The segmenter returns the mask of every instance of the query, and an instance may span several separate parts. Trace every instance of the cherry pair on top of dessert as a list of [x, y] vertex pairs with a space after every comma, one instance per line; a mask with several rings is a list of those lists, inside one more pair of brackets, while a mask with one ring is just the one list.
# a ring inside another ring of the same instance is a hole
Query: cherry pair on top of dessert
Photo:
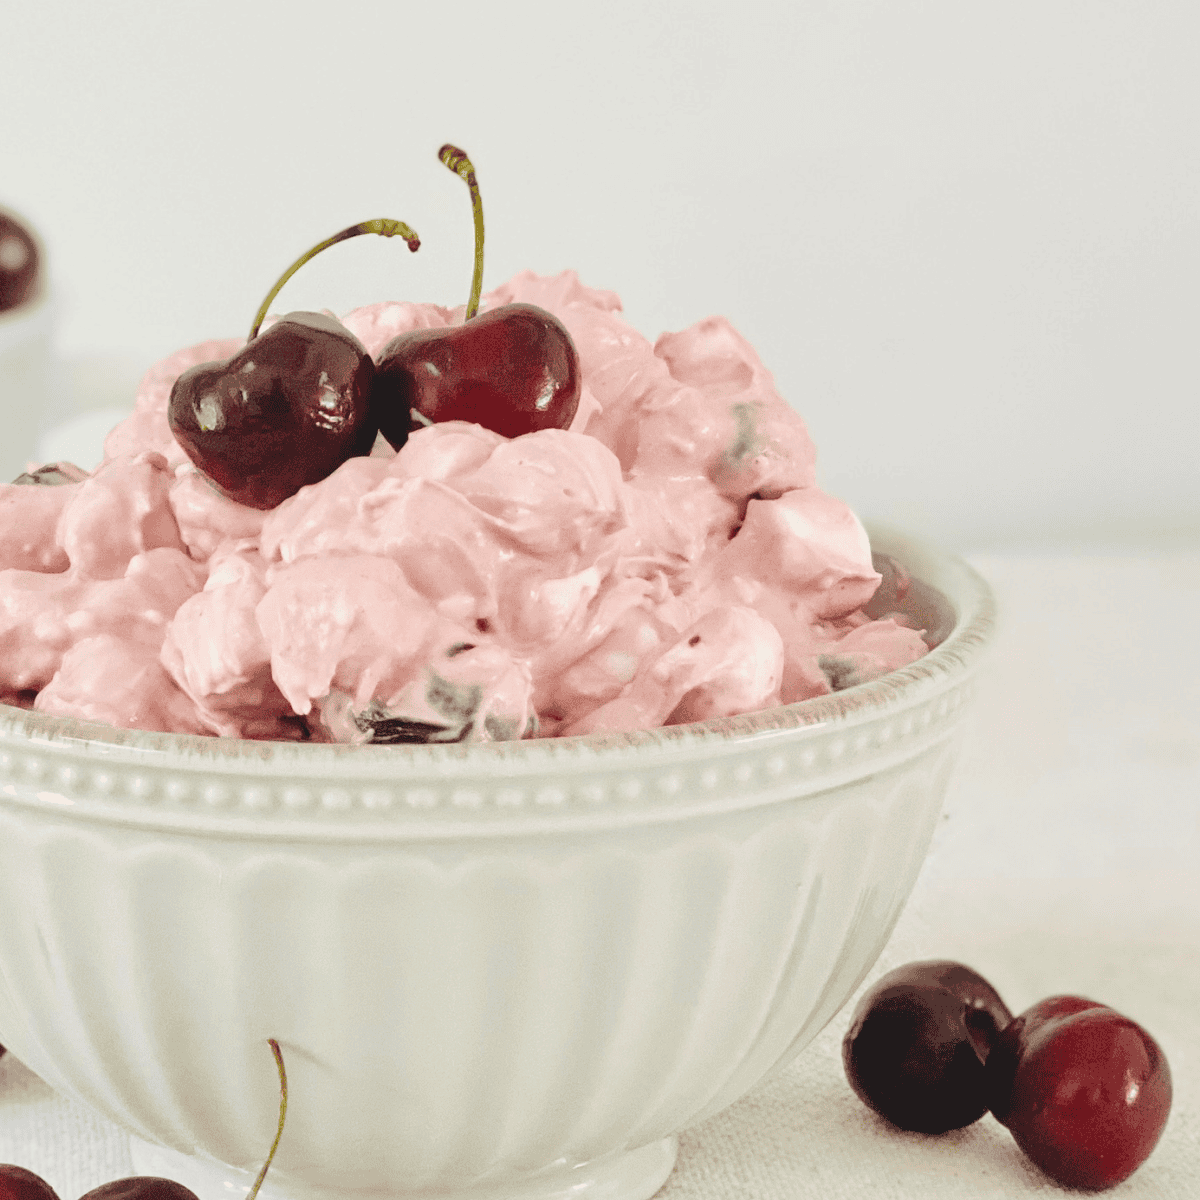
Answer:
[[1032, 1161], [1060, 1184], [1094, 1190], [1112, 1187], [1133, 1173], [1151, 1154], [1165, 1127], [1173, 1093], [1166, 1058], [1152, 1037], [1134, 1022], [1098, 1002], [1072, 996], [1050, 996], [1014, 1018], [993, 987], [970, 968], [946, 960], [911, 963], [886, 974], [861, 998], [843, 1042], [843, 1062], [849, 1084], [862, 1101], [900, 1129], [936, 1134], [969, 1125], [990, 1109]]
[[39, 254], [36, 242], [31, 232], [11, 214], [0, 211], [0, 313], [17, 308], [33, 295], [40, 268]]
[[[133, 1176], [103, 1184], [85, 1193], [81, 1200], [200, 1200], [191, 1189], [173, 1180], [155, 1176]], [[13, 1164], [0, 1164], [0, 1200], [59, 1200], [58, 1195], [48, 1182], [33, 1171]], [[287, 1103], [287, 1085], [286, 1072], [278, 1042], [272, 1038], [267, 1040], [274, 1056], [280, 1081], [280, 1108], [276, 1134], [268, 1156], [245, 1200], [255, 1200], [278, 1148], [285, 1122]]]
[[578, 355], [566, 329], [550, 313], [529, 304], [511, 304], [476, 317], [482, 284], [483, 210], [473, 166], [464, 152], [447, 144], [438, 157], [468, 183], [475, 221], [475, 261], [471, 296], [463, 326], [410, 332], [387, 343], [377, 366], [348, 328], [324, 313], [290, 313], [260, 336], [259, 329], [272, 300], [299, 267], [332, 244], [366, 233], [403, 236], [413, 252], [420, 240], [404, 222], [380, 219], [349, 227], [305, 253], [284, 273], [259, 308], [246, 346], [227, 361], [199, 365], [181, 374], [172, 390], [167, 411], [172, 432], [197, 467], [228, 497], [252, 507], [270, 509], [307, 484], [320, 482], [350, 457], [369, 454], [379, 431], [396, 450], [403, 446], [414, 422], [470, 420], [508, 437], [542, 428], [568, 426], [577, 408], [580, 390]]

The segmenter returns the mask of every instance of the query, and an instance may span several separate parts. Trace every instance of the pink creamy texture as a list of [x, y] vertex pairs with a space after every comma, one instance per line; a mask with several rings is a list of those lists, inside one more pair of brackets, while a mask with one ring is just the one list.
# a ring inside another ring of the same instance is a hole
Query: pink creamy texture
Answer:
[[[546, 279], [525, 272], [485, 298], [485, 308], [519, 300], [540, 305], [562, 319], [580, 352], [584, 392], [573, 427], [505, 439], [477, 425], [455, 422], [418, 429], [398, 454], [384, 443], [266, 513], [224, 499], [197, 472], [170, 434], [165, 412], [172, 383], [187, 366], [232, 355], [239, 340], [212, 341], [178, 352], [151, 369], [138, 390], [135, 412], [108, 435], [103, 464], [84, 481], [55, 486], [0, 485], [0, 700], [122, 726], [250, 738], [354, 741], [485, 740], [635, 729], [753, 711], [868, 680], [919, 658], [926, 643], [896, 618], [871, 621], [860, 611], [880, 582], [864, 531], [852, 511], [814, 485], [814, 445], [749, 344], [721, 317], [650, 343], [622, 320], [618, 298], [565, 273]], [[343, 319], [373, 355], [396, 333], [462, 321], [462, 309], [386, 302], [358, 309]]]

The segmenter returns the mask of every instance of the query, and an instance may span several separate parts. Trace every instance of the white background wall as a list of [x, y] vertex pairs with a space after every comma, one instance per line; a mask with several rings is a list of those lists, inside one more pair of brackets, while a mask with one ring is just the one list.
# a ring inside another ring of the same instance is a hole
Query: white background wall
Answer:
[[722, 311], [751, 339], [818, 441], [822, 482], [868, 517], [892, 519], [960, 549], [1051, 543], [1172, 545], [1200, 537], [1200, 365], [1200, 7], [1192, 0], [888, 0], [715, 3], [333, 0], [165, 2], [161, 0], [0, 0], [0, 198], [40, 224], [65, 298], [61, 345], [70, 356], [112, 355], [120, 379], [180, 344], [243, 331], [273, 279], [301, 249], [352, 222], [385, 214], [409, 220], [425, 241], [418, 255], [374, 237], [339, 246], [296, 276], [278, 306], [347, 308], [387, 297], [462, 302], [470, 282], [471, 232], [466, 190], [434, 158], [443, 140], [466, 146], [478, 166], [488, 223], [486, 287], [525, 267], [548, 273], [573, 265], [588, 283], [620, 291], [630, 320], [649, 336]]

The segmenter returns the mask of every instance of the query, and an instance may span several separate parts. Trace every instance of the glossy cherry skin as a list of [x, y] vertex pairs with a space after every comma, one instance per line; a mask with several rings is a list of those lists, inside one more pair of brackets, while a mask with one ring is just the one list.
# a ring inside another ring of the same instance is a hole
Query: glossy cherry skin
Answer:
[[362, 344], [334, 318], [318, 313], [290, 313], [224, 362], [200, 364], [183, 373], [172, 388], [168, 409], [169, 425], [182, 448], [219, 491], [235, 501], [260, 509], [271, 509], [306, 485], [321, 481], [351, 457], [369, 454], [377, 432], [370, 406], [375, 366]]
[[40, 270], [39, 256], [36, 243], [30, 231], [12, 216], [0, 211], [0, 313], [16, 308], [27, 300], [33, 292]]
[[985, 1113], [984, 1064], [1001, 1030], [1010, 1022], [1011, 1014], [993, 987], [969, 967], [942, 959], [910, 963], [883, 976], [860, 1000], [843, 1042], [843, 1064], [850, 1087], [870, 1108], [901, 1129], [929, 1133], [940, 1133], [972, 1124]]
[[579, 356], [567, 330], [552, 314], [534, 305], [518, 303], [489, 310], [456, 327], [410, 331], [389, 341], [379, 356], [373, 399], [379, 429], [394, 448], [399, 449], [407, 439], [414, 411], [431, 423], [458, 420], [476, 423], [508, 438], [544, 428], [567, 428], [578, 409], [581, 381]]
[[1073, 995], [1055, 995], [1038, 1002], [1017, 1016], [1001, 1031], [989, 1060], [990, 1066], [985, 1073], [985, 1096], [989, 1109], [997, 1119], [1006, 1124], [1011, 1098], [1013, 1081], [1020, 1058], [1027, 1050], [1030, 1038], [1047, 1023], [1086, 1010], [1106, 1007], [1095, 1001]]
[[59, 1200], [58, 1195], [46, 1180], [30, 1170], [11, 1164], [0, 1164], [0, 1200]]
[[198, 1200], [196, 1194], [184, 1185], [166, 1178], [150, 1176], [136, 1176], [113, 1181], [99, 1186], [85, 1193], [81, 1200]]
[[1135, 1022], [1096, 1002], [1073, 996], [1052, 996], [1024, 1011], [1004, 1030], [986, 1069], [986, 1089], [993, 1112], [1009, 1129], [1020, 1148], [1048, 1175], [1062, 1185], [1093, 1190], [1111, 1187], [1128, 1177], [1149, 1157], [1165, 1128], [1172, 1099], [1172, 1081], [1166, 1058], [1153, 1038]]

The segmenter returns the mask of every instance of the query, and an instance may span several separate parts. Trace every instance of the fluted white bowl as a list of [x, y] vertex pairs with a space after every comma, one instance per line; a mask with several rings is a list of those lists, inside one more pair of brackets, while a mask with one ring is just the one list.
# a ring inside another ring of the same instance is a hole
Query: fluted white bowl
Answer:
[[918, 874], [943, 797], [973, 676], [993, 623], [990, 591], [968, 566], [894, 533], [876, 530], [872, 541], [922, 580], [907, 602], [944, 640], [923, 660], [867, 685], [755, 715], [627, 735], [434, 748], [271, 744], [127, 731], [0, 708], [0, 1041], [53, 1086], [88, 1103], [133, 1132], [137, 1167], [200, 1187], [243, 1187], [266, 1155], [277, 1119], [278, 1083], [267, 1038], [280, 1041], [290, 1078], [287, 1126], [266, 1189], [286, 1198], [365, 1196], [647, 1198], [671, 1171], [677, 1132], [724, 1108], [797, 1054], [845, 1003], [882, 949]]

